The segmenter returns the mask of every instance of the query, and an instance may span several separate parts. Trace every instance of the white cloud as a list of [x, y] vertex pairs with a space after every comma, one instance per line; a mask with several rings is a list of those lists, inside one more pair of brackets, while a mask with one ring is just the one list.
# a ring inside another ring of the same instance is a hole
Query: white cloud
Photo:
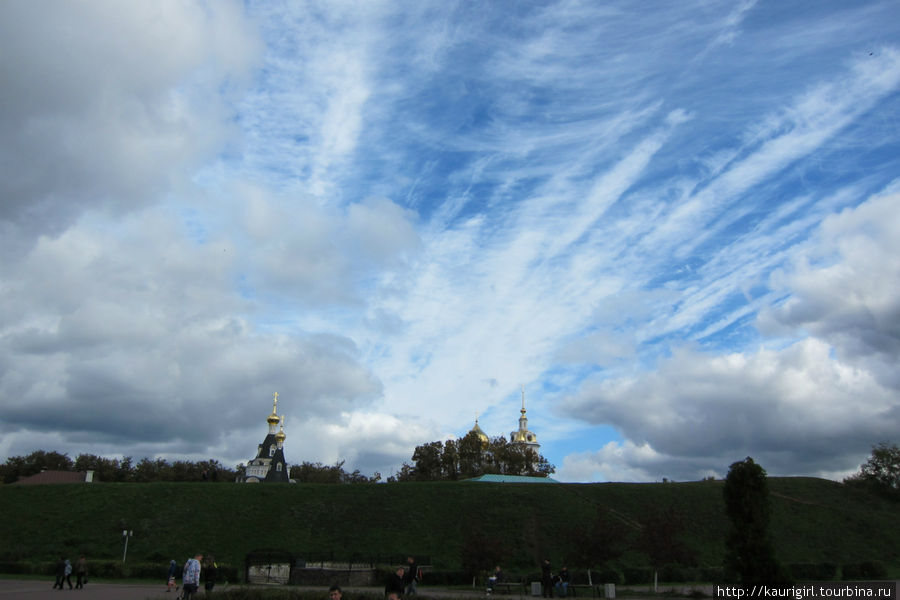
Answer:
[[790, 269], [776, 274], [775, 285], [791, 291], [791, 297], [783, 304], [763, 313], [760, 324], [767, 330], [802, 329], [834, 346], [842, 360], [872, 371], [883, 384], [900, 390], [900, 381], [895, 366], [900, 354], [900, 301], [897, 294], [897, 283], [900, 279], [900, 194], [885, 194], [876, 197], [853, 209], [848, 209], [825, 220], [816, 242], [808, 251], [797, 257]]
[[367, 404], [378, 398], [382, 388], [362, 364], [352, 341], [336, 335], [267, 333], [238, 314], [251, 312], [251, 305], [232, 292], [233, 258], [217, 244], [200, 245], [186, 240], [170, 221], [147, 210], [129, 220], [120, 220], [114, 233], [87, 227], [71, 229], [56, 239], [42, 238], [20, 266], [6, 268], [0, 350], [0, 393], [6, 400], [2, 408], [4, 421], [30, 427], [64, 428], [72, 435], [93, 431], [101, 444], [104, 438], [140, 443], [164, 437], [183, 440], [185, 450], [210, 443], [232, 429], [248, 429], [247, 412], [264, 404], [273, 391], [280, 391], [303, 415], [311, 418]]
[[600, 450], [569, 454], [564, 460], [554, 477], [562, 481], [571, 482], [642, 482], [662, 479], [657, 474], [661, 472], [665, 473], [668, 462], [667, 458], [657, 453], [647, 443], [639, 446], [627, 441], [622, 443], [610, 442], [604, 445]]
[[5, 141], [0, 156], [4, 169], [1, 217], [9, 234], [59, 233], [85, 210], [100, 206], [117, 213], [153, 201], [174, 187], [184, 184], [198, 165], [214, 156], [235, 132], [228, 122], [228, 105], [222, 89], [239, 86], [259, 55], [259, 42], [237, 3], [220, 2], [208, 7], [190, 3], [165, 3], [130, 7], [114, 1], [50, 6], [26, 2], [4, 2], [0, 22], [0, 53], [6, 100], [0, 113], [0, 133]]
[[[810, 336], [786, 346], [723, 354], [704, 353], [688, 347], [678, 348], [652, 372], [586, 383], [579, 392], [564, 401], [565, 412], [576, 414], [593, 423], [614, 425], [630, 444], [648, 447], [661, 456], [658, 465], [645, 472], [680, 478], [698, 478], [705, 470], [720, 473], [732, 458], [752, 454], [774, 474], [788, 474], [802, 464], [805, 472], [824, 474], [846, 473], [858, 466], [858, 456], [874, 443], [891, 438], [900, 423], [900, 407], [892, 365], [897, 361], [897, 337], [894, 326], [898, 310], [894, 284], [900, 275], [895, 247], [900, 227], [897, 196], [887, 193], [825, 220], [816, 239], [797, 259], [792, 270], [776, 275], [775, 282], [793, 295], [786, 303], [760, 316], [764, 329], [799, 335]], [[564, 466], [577, 477], [602, 468], [615, 472], [642, 464], [616, 445], [597, 455], [573, 456]]]

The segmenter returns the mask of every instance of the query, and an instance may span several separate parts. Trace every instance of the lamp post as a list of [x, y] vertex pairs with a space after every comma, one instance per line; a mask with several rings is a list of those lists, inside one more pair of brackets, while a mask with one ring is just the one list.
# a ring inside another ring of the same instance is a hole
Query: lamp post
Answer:
[[133, 536], [133, 531], [123, 530], [122, 534], [123, 534], [124, 543], [123, 560], [123, 565], [125, 562], [127, 554], [128, 539]]

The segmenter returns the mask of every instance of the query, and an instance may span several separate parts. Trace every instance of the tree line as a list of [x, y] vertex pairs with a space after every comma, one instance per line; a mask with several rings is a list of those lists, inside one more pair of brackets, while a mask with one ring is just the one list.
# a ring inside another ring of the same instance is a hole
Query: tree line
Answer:
[[[234, 481], [243, 471], [245, 465], [239, 464], [234, 470], [213, 459], [197, 461], [179, 460], [169, 461], [163, 458], [144, 458], [136, 462], [129, 456], [110, 458], [89, 454], [80, 454], [73, 460], [68, 455], [53, 451], [37, 450], [27, 455], [9, 457], [0, 467], [0, 479], [5, 484], [46, 471], [94, 472], [94, 480], [102, 482], [171, 482]], [[290, 467], [290, 478], [301, 483], [376, 483], [382, 478], [377, 471], [371, 478], [358, 471], [348, 472], [343, 469], [344, 461], [340, 461], [332, 465], [306, 462]]]
[[[431, 442], [417, 446], [412, 456], [412, 463], [404, 462], [398, 473], [388, 478], [386, 482], [421, 481], [446, 481], [472, 478], [487, 474], [519, 475], [545, 477], [555, 472], [555, 467], [533, 449], [509, 442], [502, 436], [483, 442], [474, 432], [461, 439]], [[25, 456], [13, 456], [0, 466], [0, 479], [5, 484], [49, 470], [84, 472], [89, 470], [93, 471], [95, 480], [103, 482], [175, 482], [234, 481], [244, 472], [245, 466], [242, 462], [232, 469], [213, 459], [199, 461], [177, 460], [172, 461], [162, 458], [143, 458], [136, 462], [132, 457], [110, 458], [89, 454], [80, 454], [73, 460], [68, 455], [53, 451], [37, 450]], [[382, 480], [380, 472], [368, 477], [357, 469], [351, 472], [344, 469], [345, 461], [341, 460], [332, 465], [306, 461], [290, 467], [289, 477], [299, 483], [355, 484], [360, 483], [376, 483]]]
[[[412, 456], [412, 463], [404, 462], [399, 472], [388, 478], [387, 482], [410, 481], [440, 481], [466, 479], [486, 474], [520, 475], [546, 477], [555, 472], [555, 467], [533, 449], [509, 442], [502, 436], [484, 442], [475, 433], [471, 433], [458, 440], [435, 441], [417, 446]], [[193, 461], [143, 458], [135, 464], [130, 455], [118, 459], [80, 453], [73, 461], [68, 455], [53, 451], [37, 450], [25, 456], [10, 456], [0, 467], [0, 479], [5, 485], [46, 470], [79, 471], [93, 470], [96, 480], [107, 482], [155, 482], [234, 481], [244, 467], [241, 463], [234, 470], [224, 466], [216, 460]], [[856, 474], [845, 479], [846, 484], [866, 486], [900, 499], [900, 448], [895, 444], [882, 443], [872, 447], [872, 454]], [[344, 471], [344, 461], [338, 461], [334, 465], [306, 462], [290, 467], [290, 478], [301, 483], [375, 483], [381, 481], [381, 473], [365, 476], [358, 469], [351, 472]]]
[[46, 470], [69, 471], [78, 472], [93, 471], [95, 480], [106, 482], [188, 482], [210, 480], [233, 481], [237, 471], [224, 466], [216, 460], [193, 461], [181, 460], [169, 461], [162, 458], [144, 458], [135, 463], [132, 457], [110, 458], [84, 453], [78, 455], [73, 461], [68, 455], [53, 451], [37, 450], [25, 456], [11, 456], [0, 467], [0, 477], [5, 484], [12, 483], [21, 478], [32, 476]]

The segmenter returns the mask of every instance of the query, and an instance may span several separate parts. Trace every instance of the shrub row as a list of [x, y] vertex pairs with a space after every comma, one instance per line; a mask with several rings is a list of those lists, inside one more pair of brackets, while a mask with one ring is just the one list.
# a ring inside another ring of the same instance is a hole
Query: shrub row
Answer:
[[859, 563], [842, 565], [842, 580], [879, 580], [887, 578], [887, 569], [880, 561], [866, 561]]
[[424, 577], [420, 584], [426, 586], [430, 585], [445, 586], [472, 585], [472, 578], [462, 571], [453, 571], [429, 570], [424, 573]]
[[[793, 578], [800, 581], [826, 581], [838, 579], [838, 566], [833, 563], [824, 563], [797, 563], [788, 565], [788, 570]], [[886, 567], [879, 561], [866, 561], [861, 563], [843, 564], [840, 569], [842, 580], [878, 580], [887, 578], [888, 573]]]
[[838, 564], [827, 563], [795, 563], [788, 565], [788, 570], [792, 578], [799, 581], [827, 581], [836, 579], [838, 570]]
[[[658, 581], [670, 583], [705, 582], [719, 582], [724, 580], [724, 572], [722, 568], [713, 567], [701, 568], [690, 568], [677, 565], [666, 565], [658, 570]], [[788, 565], [788, 570], [793, 578], [800, 581], [826, 581], [838, 579], [838, 566], [833, 563], [823, 563], [796, 563]], [[627, 567], [622, 570], [621, 579], [616, 571], [605, 571], [593, 579], [607, 583], [634, 585], [650, 584], [653, 580], [653, 569], [645, 567]], [[888, 573], [885, 565], [877, 561], [868, 561], [859, 563], [841, 565], [841, 579], [846, 580], [879, 580], [887, 578]]]
[[[658, 582], [675, 583], [702, 582], [711, 582], [722, 581], [724, 577], [724, 570], [719, 567], [685, 567], [678, 565], [666, 565], [657, 570], [657, 578]], [[622, 572], [622, 583], [626, 585], [640, 585], [653, 583], [654, 569], [647, 567], [625, 567]], [[619, 581], [607, 581], [611, 583], [619, 583]]]

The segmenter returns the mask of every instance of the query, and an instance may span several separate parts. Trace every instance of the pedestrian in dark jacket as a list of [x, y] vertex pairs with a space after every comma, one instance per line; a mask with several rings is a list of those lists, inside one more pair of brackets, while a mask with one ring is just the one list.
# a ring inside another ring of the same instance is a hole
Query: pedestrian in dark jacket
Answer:
[[56, 579], [53, 588], [56, 589], [56, 588], [63, 589], [65, 578], [66, 562], [65, 558], [61, 556], [59, 560], [56, 564]]
[[217, 565], [213, 556], [207, 556], [203, 571], [205, 585], [204, 586], [207, 594], [211, 593], [216, 583], [217, 571]]
[[407, 565], [404, 577], [404, 592], [408, 595], [413, 595], [417, 594], [418, 570], [417, 562], [414, 557], [409, 556], [407, 560]]
[[388, 600], [398, 600], [402, 597], [404, 588], [403, 580], [404, 574], [404, 570], [402, 566], [396, 569], [388, 578], [385, 588], [385, 595]]
[[541, 574], [542, 594], [544, 598], [548, 597], [552, 598], [554, 596], [551, 566], [549, 559], [544, 559], [541, 566]]
[[83, 589], [84, 583], [88, 582], [87, 581], [87, 574], [86, 559], [83, 553], [76, 562], [75, 566], [76, 580], [76, 584], [75, 589]]

